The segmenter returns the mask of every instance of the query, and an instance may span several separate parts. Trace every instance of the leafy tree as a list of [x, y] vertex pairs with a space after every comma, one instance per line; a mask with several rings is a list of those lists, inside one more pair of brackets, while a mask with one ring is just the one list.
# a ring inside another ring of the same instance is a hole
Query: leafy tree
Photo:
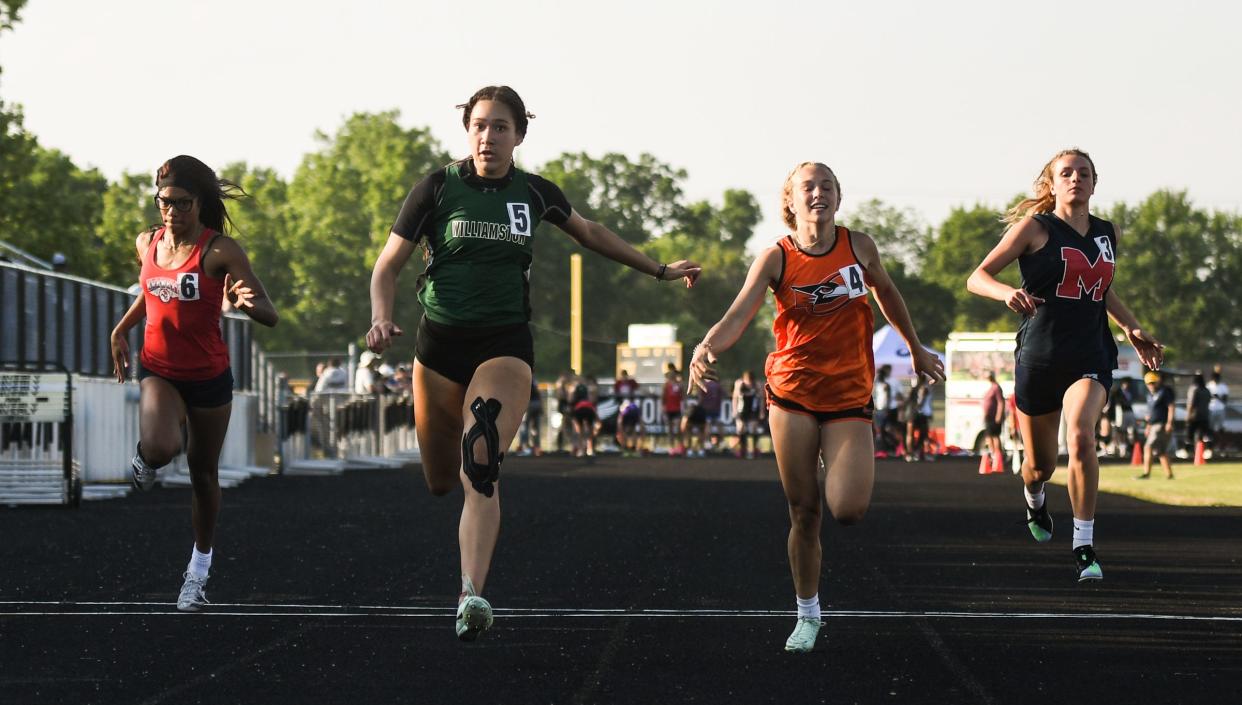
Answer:
[[[996, 245], [1005, 229], [996, 211], [980, 204], [969, 209], [958, 207], [952, 210], [929, 245], [920, 274], [922, 281], [940, 286], [939, 295], [943, 297], [932, 304], [953, 310], [953, 329], [962, 331], [1015, 330], [1020, 323], [1006, 307], [999, 302], [971, 294], [966, 288], [966, 280], [986, 254]], [[1016, 264], [1012, 264], [999, 274], [998, 279], [1014, 286], [1018, 285], [1020, 277]], [[936, 297], [935, 291], [926, 293]]]
[[14, 24], [20, 20], [20, 12], [27, 0], [0, 0], [0, 31], [14, 28]]
[[[389, 235], [390, 228], [410, 188], [421, 178], [452, 159], [426, 129], [400, 127], [398, 111], [353, 114], [334, 135], [316, 133], [320, 149], [305, 156], [288, 187], [288, 230], [283, 249], [290, 253], [288, 279], [279, 293], [285, 323], [272, 331], [271, 344], [279, 349], [343, 348], [350, 342], [360, 342], [370, 322], [368, 284], [373, 264]], [[409, 358], [420, 310], [413, 292], [419, 261], [413, 258], [399, 284], [396, 319], [409, 336], [394, 355]]]
[[[930, 246], [932, 235], [912, 211], [895, 208], [877, 199], [871, 199], [849, 213], [844, 220], [851, 228], [870, 235], [876, 243], [886, 270], [902, 295], [920, 338], [927, 346], [941, 347], [952, 327], [956, 307], [953, 292], [945, 286], [916, 275]], [[877, 328], [887, 324], [873, 298], [873, 307]]]
[[875, 241], [887, 269], [892, 269], [894, 264], [900, 264], [903, 270], [913, 276], [919, 272], [932, 238], [932, 233], [912, 210], [891, 206], [878, 199], [870, 199], [838, 217], [838, 221], [871, 235]]
[[40, 146], [36, 138], [24, 129], [20, 108], [0, 104], [0, 238], [44, 260], [59, 252], [69, 257], [68, 271], [81, 276], [97, 277], [100, 263], [93, 255], [94, 227], [99, 215], [101, 199], [108, 182], [95, 170], [83, 171], [61, 152]]
[[[690, 293], [679, 289], [679, 284], [659, 281], [589, 252], [583, 256], [584, 336], [583, 371], [605, 376], [614, 373], [616, 343], [625, 341], [630, 323], [672, 323], [678, 326], [679, 336], [687, 351], [723, 313], [744, 279], [750, 261], [744, 247], [760, 217], [758, 203], [747, 191], [726, 190], [720, 208], [707, 202], [683, 203], [681, 183], [686, 174], [643, 154], [635, 162], [614, 153], [597, 159], [581, 153], [561, 155], [537, 171], [559, 185], [582, 216], [602, 223], [661, 262], [690, 257], [704, 265], [707, 274]], [[531, 291], [537, 374], [547, 376], [569, 366], [569, 256], [582, 248], [551, 226], [542, 226], [536, 233], [536, 255], [532, 266]], [[746, 359], [757, 349], [761, 355], [768, 335], [761, 331], [741, 345], [733, 359]]]
[[[647, 302], [658, 294], [659, 282], [580, 247], [576, 242], [550, 224], [541, 224], [535, 235], [530, 291], [533, 330], [536, 340], [536, 375], [549, 376], [569, 367], [570, 329], [570, 254], [583, 254], [584, 342], [584, 371], [607, 376], [615, 369], [615, 346], [626, 339], [629, 322], [663, 322], [664, 317], [650, 318]], [[583, 153], [565, 153], [535, 171], [559, 186], [577, 213], [604, 225], [632, 244], [639, 245], [673, 227], [683, 209], [681, 183], [686, 173], [659, 162], [647, 153], [634, 161], [614, 152], [597, 159]]]
[[1185, 192], [1158, 191], [1133, 208], [1120, 204], [1107, 216], [1123, 231], [1118, 246], [1118, 265], [1114, 288], [1143, 324], [1165, 343], [1170, 360], [1206, 360], [1240, 356], [1239, 340], [1242, 335], [1242, 316], [1239, 312], [1239, 267], [1242, 262], [1242, 232], [1237, 215], [1213, 214], [1195, 208]]
[[[296, 304], [291, 263], [295, 255], [289, 244], [290, 221], [288, 197], [289, 186], [273, 169], [260, 167], [252, 167], [244, 163], [231, 163], [220, 170], [221, 177], [239, 185], [246, 193], [248, 197], [228, 202], [227, 207], [234, 227], [231, 234], [246, 251], [256, 274], [263, 283], [277, 310], [283, 312]], [[267, 348], [274, 350], [282, 340], [275, 335], [283, 326], [274, 329], [255, 327], [256, 337]]]
[[723, 193], [723, 205], [718, 208], [706, 201], [695, 202], [683, 208], [677, 218], [679, 230], [695, 239], [718, 243], [735, 250], [744, 251], [749, 238], [762, 217], [760, 206], [754, 196], [745, 190], [729, 189]]
[[102, 206], [99, 223], [95, 235], [100, 263], [99, 279], [114, 284], [124, 286], [138, 280], [139, 268], [134, 247], [135, 236], [143, 229], [162, 222], [153, 199], [154, 189], [151, 174], [124, 173], [117, 182], [110, 183], [102, 198]]

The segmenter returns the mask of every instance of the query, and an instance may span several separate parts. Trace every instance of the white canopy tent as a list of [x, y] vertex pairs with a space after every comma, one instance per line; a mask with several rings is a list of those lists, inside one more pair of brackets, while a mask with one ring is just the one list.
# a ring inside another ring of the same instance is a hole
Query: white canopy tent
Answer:
[[[889, 381], [902, 381], [913, 378], [915, 374], [912, 366], [910, 350], [898, 332], [891, 327], [887, 325], [873, 334], [873, 352], [876, 370], [886, 364], [893, 370]], [[926, 348], [944, 362], [945, 358], [942, 352]]]

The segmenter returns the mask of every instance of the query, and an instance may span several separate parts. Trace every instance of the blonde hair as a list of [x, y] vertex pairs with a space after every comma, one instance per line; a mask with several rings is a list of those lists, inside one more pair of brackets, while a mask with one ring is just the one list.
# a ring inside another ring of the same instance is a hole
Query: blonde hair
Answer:
[[1064, 156], [1078, 156], [1084, 158], [1090, 166], [1092, 174], [1093, 184], [1098, 184], [1098, 172], [1089, 154], [1077, 148], [1071, 148], [1059, 151], [1046, 163], [1033, 185], [1034, 196], [1025, 199], [1007, 211], [1001, 221], [1011, 224], [1016, 223], [1031, 214], [1049, 212], [1055, 208], [1055, 197], [1052, 191], [1053, 176], [1052, 171], [1056, 162]]
[[820, 162], [804, 161], [793, 168], [785, 180], [782, 188], [780, 208], [783, 220], [790, 229], [796, 228], [796, 218], [790, 208], [792, 204], [792, 178], [801, 169], [807, 166], [821, 167], [828, 171], [834, 188], [838, 196], [838, 206], [842, 195], [839, 181], [831, 168]]

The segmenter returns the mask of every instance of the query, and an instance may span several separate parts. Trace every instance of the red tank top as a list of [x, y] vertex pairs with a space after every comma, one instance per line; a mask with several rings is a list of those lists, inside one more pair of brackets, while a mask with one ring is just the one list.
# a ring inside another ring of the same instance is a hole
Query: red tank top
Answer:
[[781, 279], [773, 290], [777, 313], [773, 326], [777, 348], [768, 356], [765, 369], [768, 384], [778, 397], [795, 402], [809, 410], [829, 412], [866, 407], [871, 401], [874, 372], [872, 341], [874, 319], [868, 297], [866, 273], [853, 252], [850, 230], [838, 225], [835, 244], [823, 255], [809, 255], [800, 250], [789, 235], [779, 241], [784, 263]]
[[159, 241], [165, 236], [166, 229], [161, 228], [153, 236], [143, 260], [140, 277], [146, 308], [145, 335], [140, 359], [144, 368], [160, 376], [181, 381], [199, 381], [211, 379], [223, 373], [229, 366], [228, 350], [221, 333], [220, 322], [224, 281], [207, 276], [202, 267], [202, 252], [216, 232], [205, 227], [186, 262], [176, 269], [163, 269], [156, 264], [156, 254]]

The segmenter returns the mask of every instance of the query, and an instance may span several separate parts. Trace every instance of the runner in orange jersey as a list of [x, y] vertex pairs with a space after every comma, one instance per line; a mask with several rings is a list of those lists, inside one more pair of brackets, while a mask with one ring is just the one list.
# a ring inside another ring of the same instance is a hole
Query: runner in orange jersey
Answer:
[[735, 344], [762, 304], [766, 287], [773, 290], [777, 313], [774, 325], [777, 349], [769, 355], [766, 366], [772, 439], [791, 520], [788, 549], [798, 603], [798, 621], [784, 648], [792, 652], [810, 652], [822, 624], [818, 593], [821, 564], [821, 493], [817, 473], [820, 462], [827, 468], [824, 495], [834, 518], [844, 526], [860, 522], [870, 503], [874, 475], [874, 453], [871, 394], [875, 371], [871, 343], [874, 322], [866, 290], [872, 290], [883, 314], [908, 343], [915, 371], [933, 381], [944, 381], [943, 364], [920, 344], [902, 297], [884, 269], [872, 238], [837, 225], [834, 218], [840, 203], [840, 187], [834, 172], [822, 163], [804, 162], [793, 170], [784, 183], [781, 200], [782, 216], [792, 232], [758, 256], [733, 304], [695, 350], [690, 365], [692, 386], [716, 377], [716, 356]]

